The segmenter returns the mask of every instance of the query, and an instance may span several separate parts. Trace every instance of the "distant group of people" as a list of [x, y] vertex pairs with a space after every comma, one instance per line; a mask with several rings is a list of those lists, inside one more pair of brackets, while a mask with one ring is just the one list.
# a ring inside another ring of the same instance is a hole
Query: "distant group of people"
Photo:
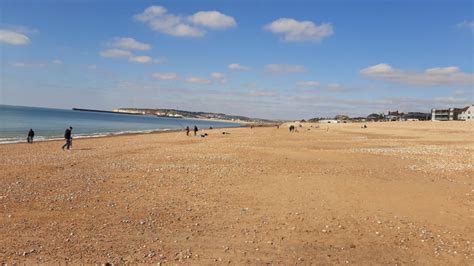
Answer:
[[[70, 127], [66, 129], [64, 135], [65, 143], [62, 147], [63, 150], [66, 149], [68, 150], [72, 148], [72, 132], [73, 128], [71, 127]], [[27, 136], [27, 142], [29, 143], [33, 143], [33, 140], [35, 133], [33, 130], [34, 129], [30, 129]], [[198, 127], [195, 125], [193, 129], [194, 135], [195, 136], [197, 136], [197, 132], [199, 131]], [[190, 132], [190, 129], [188, 125], [185, 130], [186, 131], [186, 135], [189, 136]], [[208, 136], [208, 134], [206, 133], [202, 135], [200, 136]], [[214, 129], [211, 127], [209, 127], [209, 129]]]
[[[198, 131], [199, 130], [197, 126], [195, 125], [193, 130], [194, 132], [194, 136], [196, 136]], [[185, 130], [186, 131], [186, 135], [189, 136], [190, 130], [189, 126], [187, 126]]]
[[[65, 148], [69, 150], [72, 146], [72, 127], [70, 127], [65, 130], [64, 137], [66, 142], [62, 147], [63, 151]], [[31, 143], [32, 145], [35, 134], [34, 130], [30, 128], [27, 135], [27, 143]]]

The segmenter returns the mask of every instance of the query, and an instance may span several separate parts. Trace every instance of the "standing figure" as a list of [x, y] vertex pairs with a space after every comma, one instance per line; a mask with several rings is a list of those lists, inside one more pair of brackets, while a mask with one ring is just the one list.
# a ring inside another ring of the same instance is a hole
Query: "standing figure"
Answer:
[[186, 135], [189, 136], [190, 129], [188, 125], [185, 130], [186, 130]]
[[30, 127], [30, 129], [28, 133], [27, 142], [29, 143], [33, 143], [33, 140], [35, 133]]
[[66, 141], [66, 142], [62, 147], [62, 149], [67, 148], [69, 150], [71, 148], [72, 144], [72, 127], [70, 127], [65, 130], [64, 137]]
[[195, 137], [198, 131], [198, 128], [195, 124], [194, 129], [194, 135]]

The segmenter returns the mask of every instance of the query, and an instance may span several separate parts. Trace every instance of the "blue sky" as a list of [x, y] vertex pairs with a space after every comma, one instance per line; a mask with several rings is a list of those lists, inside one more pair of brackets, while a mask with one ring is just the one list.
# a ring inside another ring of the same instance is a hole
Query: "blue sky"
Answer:
[[76, 107], [106, 109], [121, 107], [175, 108], [196, 111], [209, 111], [266, 118], [297, 119], [344, 114], [355, 116], [391, 110], [428, 112], [432, 107], [461, 107], [474, 102], [473, 48], [474, 34], [473, 1], [467, 1], [260, 1], [51, 1], [4, 0], [0, 2], [0, 79], [0, 104], [69, 108]]

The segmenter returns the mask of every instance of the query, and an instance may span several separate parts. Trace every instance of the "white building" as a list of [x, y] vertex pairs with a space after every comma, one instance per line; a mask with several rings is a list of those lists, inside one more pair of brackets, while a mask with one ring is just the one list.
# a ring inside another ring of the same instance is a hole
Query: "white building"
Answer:
[[447, 121], [458, 120], [458, 116], [462, 109], [457, 108], [439, 109], [434, 109], [434, 107], [431, 111], [431, 120], [434, 121]]
[[339, 121], [337, 120], [327, 119], [325, 120], [320, 120], [317, 122], [322, 123], [339, 123]]
[[460, 120], [469, 121], [474, 121], [474, 105], [470, 104], [472, 105], [466, 107], [462, 109], [462, 112], [458, 115], [458, 119]]

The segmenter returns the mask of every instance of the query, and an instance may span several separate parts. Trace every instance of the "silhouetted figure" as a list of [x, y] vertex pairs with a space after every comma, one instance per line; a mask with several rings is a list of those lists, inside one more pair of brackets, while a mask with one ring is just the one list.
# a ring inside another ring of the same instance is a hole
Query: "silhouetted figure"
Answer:
[[295, 130], [294, 124], [293, 126], [292, 124], [289, 128], [290, 133], [291, 132], [294, 132]]
[[33, 140], [35, 133], [31, 128], [28, 133], [27, 140], [28, 143], [33, 143]]
[[195, 124], [194, 129], [194, 136], [196, 136], [198, 131], [198, 128]]
[[210, 126], [209, 129], [212, 130], [213, 128], [214, 127]]
[[189, 136], [190, 130], [189, 126], [187, 126], [185, 130], [186, 130], [186, 135]]
[[64, 137], [66, 141], [66, 142], [62, 147], [62, 149], [67, 148], [69, 150], [71, 148], [72, 144], [72, 127], [70, 127], [65, 130]]

